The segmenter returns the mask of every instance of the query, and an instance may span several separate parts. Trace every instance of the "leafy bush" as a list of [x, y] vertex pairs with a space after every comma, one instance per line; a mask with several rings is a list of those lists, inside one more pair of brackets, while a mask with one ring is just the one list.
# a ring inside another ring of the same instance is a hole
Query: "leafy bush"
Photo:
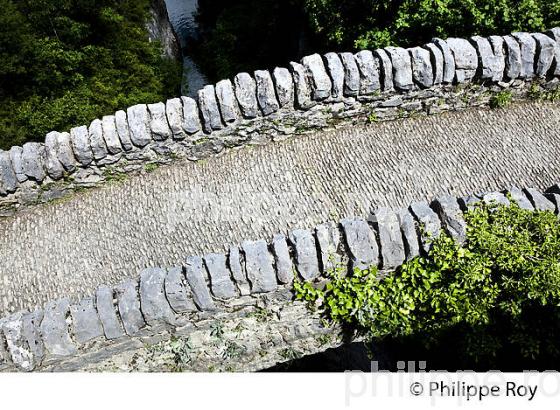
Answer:
[[379, 281], [376, 269], [356, 270], [349, 276], [344, 276], [344, 269], [340, 267], [329, 274], [330, 280], [324, 289], [315, 289], [312, 284], [295, 282], [296, 298], [308, 301], [318, 306], [330, 320], [348, 325], [375, 339], [398, 336], [421, 335], [420, 341], [427, 344], [437, 344], [440, 336], [454, 328], [458, 339], [454, 341], [472, 358], [479, 360], [490, 360], [505, 352], [524, 359], [541, 359], [560, 358], [560, 352], [556, 346], [556, 339], [560, 331], [560, 221], [553, 212], [523, 210], [516, 205], [508, 207], [479, 204], [465, 215], [468, 225], [468, 239], [464, 247], [460, 247], [449, 236], [442, 234], [436, 239], [428, 256], [415, 258], [401, 266], [395, 274]]

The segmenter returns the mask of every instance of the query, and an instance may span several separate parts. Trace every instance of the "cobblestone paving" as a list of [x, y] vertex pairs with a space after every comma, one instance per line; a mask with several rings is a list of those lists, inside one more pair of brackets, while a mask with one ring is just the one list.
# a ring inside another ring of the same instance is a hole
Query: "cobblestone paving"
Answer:
[[354, 214], [365, 214], [372, 205], [405, 206], [411, 201], [447, 193], [459, 195], [517, 185], [544, 188], [559, 180], [560, 152], [560, 107], [550, 104], [529, 103], [495, 111], [477, 110], [383, 123], [307, 135], [268, 145], [229, 151], [223, 155], [198, 164], [186, 162], [160, 168], [152, 173], [77, 195], [64, 203], [36, 207], [0, 222], [0, 314], [40, 304], [51, 298], [89, 294], [100, 283], [117, 283], [125, 277], [135, 277], [141, 267], [179, 265], [185, 255], [223, 250], [225, 245], [247, 239], [268, 238], [274, 233], [297, 227], [311, 227], [326, 220]]

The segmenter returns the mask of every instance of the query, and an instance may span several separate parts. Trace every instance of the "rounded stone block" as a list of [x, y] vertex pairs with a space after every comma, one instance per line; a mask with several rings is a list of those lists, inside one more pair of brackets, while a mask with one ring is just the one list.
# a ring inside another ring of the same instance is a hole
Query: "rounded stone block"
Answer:
[[134, 147], [134, 146], [131, 140], [129, 126], [126, 111], [120, 110], [115, 113], [115, 121], [117, 132], [121, 145], [125, 151], [131, 151]]
[[295, 90], [295, 97], [296, 107], [303, 110], [307, 110], [317, 104], [311, 97], [311, 86], [308, 80], [306, 73], [305, 67], [301, 64], [294, 62], [290, 62], [290, 68], [294, 80]]
[[423, 48], [419, 47], [415, 47], [408, 50], [411, 57], [413, 78], [415, 82], [423, 88], [429, 88], [434, 84], [433, 71], [431, 60], [430, 52]]
[[344, 95], [350, 97], [355, 97], [359, 95], [360, 89], [360, 74], [354, 54], [345, 52], [340, 54], [340, 57], [343, 64], [344, 70]]
[[393, 77], [394, 87], [399, 90], [406, 91], [412, 90], [414, 87], [411, 57], [406, 49], [398, 47], [388, 47], [384, 49], [390, 57], [393, 69]]
[[300, 276], [306, 281], [312, 280], [320, 275], [317, 249], [315, 239], [310, 231], [301, 229], [297, 229], [290, 233], [290, 241], [292, 244], [295, 251], [295, 261], [296, 268]]
[[294, 105], [294, 81], [290, 72], [287, 68], [280, 67], [276, 67], [273, 71], [272, 76], [278, 98], [278, 101], [281, 107]]
[[254, 72], [256, 83], [257, 100], [263, 115], [269, 115], [279, 110], [280, 106], [276, 98], [275, 88], [269, 71], [265, 70], [258, 70]]
[[89, 141], [93, 155], [94, 159], [97, 161], [104, 159], [108, 154], [107, 147], [103, 135], [103, 131], [102, 124], [101, 120], [96, 119], [91, 122], [88, 130], [89, 134]]
[[236, 75], [234, 79], [234, 84], [235, 94], [241, 111], [243, 116], [250, 119], [257, 117], [260, 113], [258, 106], [256, 86], [256, 82], [249, 74], [244, 72]]
[[214, 130], [219, 130], [224, 128], [219, 110], [214, 85], [206, 85], [204, 88], [198, 91], [198, 100], [200, 111], [202, 115], [202, 122], [205, 133], [210, 133]]
[[64, 173], [64, 169], [61, 163], [58, 158], [57, 141], [57, 137], [58, 133], [53, 131], [47, 134], [45, 138], [45, 166], [47, 173], [52, 179], [56, 180], [61, 179]]
[[373, 57], [373, 53], [368, 50], [363, 50], [355, 54], [356, 61], [360, 75], [360, 88], [359, 95], [370, 95], [380, 91], [380, 86], [379, 65], [377, 60]]
[[302, 57], [302, 63], [305, 68], [306, 66], [307, 71], [312, 83], [312, 96], [314, 100], [321, 100], [325, 99], [331, 95], [332, 85], [330, 78], [326, 71], [325, 66], [321, 57], [318, 53], [313, 55]]
[[332, 52], [324, 55], [324, 59], [326, 68], [331, 80], [332, 85], [331, 92], [331, 98], [335, 101], [340, 101], [344, 94], [344, 66], [342, 62], [337, 54]]
[[89, 165], [93, 160], [93, 153], [89, 143], [89, 139], [88, 130], [86, 126], [81, 126], [70, 129], [70, 133], [71, 141], [74, 154], [79, 163], [83, 166]]
[[463, 83], [471, 81], [475, 77], [478, 67], [478, 56], [475, 48], [470, 43], [468, 40], [460, 38], [448, 38], [446, 42], [453, 55], [455, 62], [455, 81], [458, 83]]
[[127, 115], [131, 142], [137, 147], [142, 148], [149, 144], [151, 140], [149, 125], [150, 120], [148, 110], [146, 104], [137, 104], [127, 109]]
[[111, 115], [109, 116], [105, 116], [102, 118], [102, 122], [103, 136], [109, 153], [114, 155], [122, 152], [122, 148], [117, 130], [115, 116]]
[[183, 129], [189, 134], [194, 134], [202, 130], [202, 126], [197, 103], [193, 98], [182, 96], [181, 101], [183, 105]]
[[45, 148], [44, 144], [33, 142], [28, 142], [23, 145], [22, 156], [23, 168], [26, 176], [41, 183], [46, 176], [45, 167]]
[[157, 141], [163, 141], [167, 139], [171, 136], [171, 131], [168, 123], [166, 114], [165, 105], [162, 101], [154, 104], [148, 104], [148, 111], [150, 115], [150, 128], [153, 139]]
[[186, 136], [185, 130], [183, 128], [183, 105], [180, 98], [174, 98], [166, 101], [165, 109], [168, 122], [174, 140], [183, 140]]
[[15, 192], [18, 184], [18, 181], [10, 159], [10, 155], [7, 151], [0, 150], [0, 195], [4, 195]]
[[228, 79], [219, 81], [216, 85], [216, 93], [219, 106], [223, 121], [227, 124], [231, 124], [238, 120], [240, 116], [238, 107], [237, 102], [231, 81]]

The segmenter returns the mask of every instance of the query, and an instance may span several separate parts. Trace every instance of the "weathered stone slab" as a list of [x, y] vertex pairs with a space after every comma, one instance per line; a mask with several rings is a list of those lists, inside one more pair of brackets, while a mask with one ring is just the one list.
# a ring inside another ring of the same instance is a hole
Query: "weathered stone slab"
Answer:
[[274, 255], [277, 277], [279, 282], [283, 284], [287, 284], [292, 282], [294, 278], [294, 267], [291, 258], [289, 249], [285, 235], [281, 234], [274, 234], [272, 241], [272, 251]]
[[423, 48], [419, 47], [409, 48], [408, 50], [410, 54], [412, 63], [412, 69], [413, 77], [414, 81], [418, 84], [423, 88], [427, 88], [432, 86], [434, 84], [433, 71], [431, 60], [430, 52]]
[[257, 117], [260, 113], [258, 105], [256, 90], [256, 81], [247, 73], [243, 72], [236, 75], [234, 79], [235, 93], [238, 102], [243, 116], [250, 119]]
[[43, 144], [32, 142], [28, 142], [23, 145], [22, 155], [22, 159], [24, 171], [28, 178], [31, 178], [40, 182], [46, 177], [45, 168], [45, 148]]
[[334, 269], [341, 263], [341, 255], [338, 254], [338, 250], [340, 245], [340, 232], [337, 226], [331, 222], [318, 225], [315, 229], [315, 235], [317, 243], [322, 272], [325, 273]]
[[298, 273], [306, 282], [319, 276], [319, 268], [317, 250], [314, 237], [309, 230], [298, 229], [291, 232], [289, 236], [295, 251], [295, 262]]
[[520, 46], [521, 56], [521, 71], [519, 77], [526, 79], [533, 78], [535, 74], [534, 69], [536, 53], [536, 42], [534, 38], [528, 33], [518, 32], [520, 33], [513, 33], [512, 35], [518, 42]]
[[245, 257], [245, 268], [249, 282], [251, 283], [251, 289], [252, 293], [262, 293], [274, 291], [277, 287], [277, 281], [273, 266], [272, 255], [269, 253], [267, 243], [262, 240], [257, 241], [244, 241], [241, 246]]
[[341, 222], [343, 233], [349, 252], [351, 265], [351, 269], [366, 269], [372, 266], [377, 266], [379, 262], [379, 250], [376, 238], [375, 233], [366, 221], [360, 218], [353, 219], [343, 219]]
[[305, 67], [298, 63], [290, 62], [290, 68], [294, 80], [295, 88], [295, 97], [296, 107], [303, 110], [307, 110], [317, 104], [311, 97], [311, 86], [309, 83], [306, 73]]
[[555, 41], [554, 56], [554, 61], [553, 65], [554, 67], [553, 74], [556, 76], [560, 75], [560, 27], [556, 27], [548, 31], [545, 33]]
[[469, 82], [474, 78], [478, 67], [478, 58], [476, 50], [469, 42], [468, 40], [459, 38], [448, 38], [446, 41], [455, 59], [455, 81], [459, 83]]
[[61, 179], [64, 173], [64, 169], [61, 163], [58, 158], [57, 147], [57, 138], [58, 132], [53, 131], [47, 134], [45, 138], [45, 166], [47, 173], [52, 179], [56, 180]]
[[503, 51], [503, 38], [497, 36], [493, 36], [490, 38], [486, 38], [478, 36], [472, 36], [471, 41], [477, 50], [481, 76], [482, 81], [483, 80], [501, 81], [504, 75], [505, 63], [505, 57]]
[[391, 91], [394, 89], [393, 80], [393, 69], [390, 57], [386, 51], [382, 49], [377, 49], [373, 51], [374, 56], [378, 61], [379, 70], [380, 74], [380, 79], [381, 87], [382, 91]]
[[171, 136], [171, 131], [168, 123], [166, 114], [165, 105], [162, 101], [157, 103], [149, 104], [147, 105], [150, 116], [150, 128], [153, 139], [157, 141], [163, 141], [167, 139]]
[[450, 195], [446, 195], [435, 199], [432, 205], [434, 209], [439, 216], [445, 230], [457, 243], [461, 244], [465, 243], [467, 237], [466, 224], [458, 202], [456, 198]]
[[127, 280], [127, 281], [116, 286], [115, 291], [117, 297], [118, 309], [125, 331], [130, 336], [135, 334], [146, 325], [146, 323], [140, 309], [140, 301], [137, 286], [137, 282], [133, 280]]
[[132, 144], [129, 126], [126, 111], [120, 110], [115, 113], [115, 121], [117, 132], [121, 145], [125, 151], [131, 151], [134, 147], [133, 142]]
[[242, 296], [250, 294], [250, 285], [244, 267], [244, 263], [238, 246], [230, 246], [228, 258], [229, 267], [232, 274], [234, 280]]
[[535, 67], [535, 74], [539, 77], [545, 77], [551, 68], [556, 54], [556, 49], [557, 45], [555, 41], [548, 36], [544, 34], [540, 33], [531, 34], [536, 42], [536, 51], [537, 59]]
[[232, 83], [229, 79], [219, 81], [216, 85], [216, 93], [219, 106], [223, 121], [227, 124], [233, 123], [239, 119], [240, 115], [238, 105], [235, 96]]
[[340, 101], [344, 95], [344, 66], [340, 58], [336, 53], [331, 52], [324, 55], [325, 64], [332, 83], [331, 96], [334, 101]]
[[521, 49], [519, 44], [515, 38], [509, 35], [503, 37], [506, 52], [505, 67], [505, 76], [511, 80], [516, 79], [520, 76], [522, 69]]
[[183, 129], [189, 134], [194, 134], [201, 131], [202, 127], [200, 118], [199, 113], [198, 106], [195, 100], [189, 97], [182, 96], [181, 100], [183, 104]]
[[374, 211], [370, 217], [379, 235], [379, 240], [381, 256], [380, 264], [382, 269], [390, 270], [394, 269], [403, 264], [406, 258], [405, 247], [402, 237], [399, 221], [396, 213], [386, 208], [379, 208]]
[[164, 286], [167, 299], [172, 309], [177, 313], [193, 312], [197, 310], [193, 300], [193, 296], [190, 288], [186, 280], [182, 267], [174, 267], [167, 270], [167, 274], [165, 278]]
[[275, 87], [278, 100], [280, 107], [289, 106], [294, 106], [294, 81], [290, 72], [287, 68], [276, 67], [273, 71], [272, 76]]
[[55, 142], [56, 150], [56, 154], [58, 159], [66, 171], [71, 172], [75, 170], [76, 166], [76, 159], [73, 152], [71, 142], [70, 135], [67, 131], [62, 133], [56, 133], [56, 138]]
[[215, 310], [215, 305], [207, 285], [202, 258], [197, 256], [191, 256], [186, 258], [185, 265], [185, 272], [187, 281], [192, 291], [194, 303], [195, 303], [199, 310]]
[[22, 155], [23, 151], [22, 147], [18, 146], [12, 146], [9, 151], [9, 155], [16, 178], [20, 183], [27, 181], [27, 177], [24, 172]]
[[355, 54], [356, 61], [360, 75], [360, 88], [359, 95], [369, 95], [380, 91], [381, 86], [380, 83], [379, 67], [378, 62], [374, 57], [372, 52], [368, 50], [363, 50]]
[[104, 334], [101, 322], [94, 304], [93, 298], [84, 298], [76, 304], [70, 305], [70, 310], [73, 322], [74, 336], [77, 342], [82, 344], [104, 335]]
[[432, 41], [441, 51], [443, 56], [444, 61], [443, 78], [443, 83], [452, 83], [455, 78], [455, 69], [456, 71], [455, 60], [453, 54], [449, 46], [446, 41], [435, 37]]
[[275, 89], [273, 81], [269, 71], [265, 70], [258, 70], [254, 72], [254, 76], [256, 81], [257, 96], [257, 100], [263, 114], [266, 115], [272, 114], [272, 113], [277, 111], [280, 107], [275, 94]]
[[533, 188], [528, 188], [524, 190], [524, 191], [536, 210], [545, 211], [552, 211], [554, 212], [556, 208], [554, 204], [549, 200], [539, 191]]
[[176, 323], [176, 319], [175, 314], [166, 298], [165, 291], [165, 278], [167, 274], [166, 269], [162, 268], [147, 268], [140, 272], [140, 307], [143, 315], [148, 324], [152, 325], [160, 323], [167, 323], [172, 324]]
[[9, 152], [0, 150], [0, 195], [5, 195], [8, 193], [12, 193], [16, 190], [18, 183], [15, 172], [12, 165]]
[[436, 213], [430, 208], [426, 202], [422, 201], [412, 203], [409, 208], [410, 212], [412, 213], [419, 225], [419, 229], [421, 233], [420, 238], [421, 245], [424, 252], [428, 253], [431, 248], [432, 242], [439, 235], [441, 228], [441, 223]]
[[315, 100], [323, 100], [331, 95], [332, 84], [321, 57], [319, 54], [313, 54], [302, 58], [302, 65], [306, 68], [312, 83], [312, 98]]
[[23, 328], [22, 313], [20, 312], [3, 319], [0, 319], [0, 329], [6, 338], [7, 348], [12, 361], [18, 369], [25, 371], [32, 371], [35, 367], [35, 359], [33, 353], [30, 349], [26, 339], [23, 334]]
[[418, 232], [416, 223], [413, 216], [407, 209], [401, 209], [396, 212], [400, 227], [403, 239], [403, 243], [405, 247], [406, 261], [410, 260], [420, 255], [420, 248]]
[[225, 254], [212, 253], [205, 256], [204, 259], [209, 275], [212, 293], [213, 293], [215, 297], [223, 299], [229, 299], [237, 296], [238, 294], [235, 286], [231, 278], [231, 274], [227, 266], [227, 260]]
[[204, 88], [198, 91], [198, 102], [201, 114], [202, 114], [202, 120], [203, 128], [206, 133], [210, 133], [214, 130], [219, 130], [223, 128], [221, 117], [218, 106], [214, 86], [212, 85], [206, 85]]
[[180, 98], [174, 98], [166, 101], [165, 109], [167, 118], [173, 139], [178, 140], [183, 140], [186, 136], [185, 130], [183, 128], [183, 105]]
[[127, 115], [131, 142], [136, 146], [141, 148], [147, 145], [151, 140], [149, 125], [150, 120], [147, 105], [143, 104], [137, 104], [127, 109]]
[[482, 200], [487, 204], [503, 205], [508, 206], [511, 204], [505, 195], [499, 192], [490, 192], [492, 193], [487, 193], [483, 195], [482, 196]]
[[40, 326], [41, 333], [44, 344], [47, 351], [56, 356], [68, 356], [76, 353], [76, 347], [70, 337], [68, 327], [66, 320], [66, 316], [69, 310], [70, 303], [68, 299], [59, 300], [47, 302], [44, 311], [44, 316]]
[[509, 193], [511, 197], [512, 200], [517, 203], [518, 206], [523, 209], [530, 210], [534, 210], [534, 208], [531, 202], [527, 197], [522, 190], [517, 187], [514, 186], [509, 189]]
[[343, 64], [344, 70], [344, 85], [343, 92], [345, 96], [352, 97], [358, 96], [360, 89], [360, 74], [354, 54], [345, 52], [340, 54], [340, 57]]
[[404, 48], [396, 47], [388, 47], [384, 49], [388, 54], [390, 56], [393, 69], [393, 77], [394, 87], [399, 90], [406, 91], [412, 90], [414, 86], [412, 70], [412, 62], [409, 53]]
[[40, 326], [44, 316], [43, 310], [36, 310], [22, 315], [22, 335], [27, 344], [28, 347], [33, 356], [34, 366], [38, 366], [41, 364], [45, 354], [45, 349], [44, 342], [41, 335]]
[[424, 46], [430, 54], [430, 58], [432, 66], [433, 74], [433, 84], [435, 85], [443, 83], [444, 67], [444, 59], [443, 54], [440, 48], [433, 43], [429, 43]]
[[107, 156], [108, 152], [106, 144], [103, 135], [102, 123], [100, 119], [96, 119], [91, 122], [88, 130], [89, 134], [89, 140], [90, 144], [93, 154], [95, 160], [101, 160]]
[[113, 289], [104, 285], [98, 287], [96, 294], [96, 303], [97, 309], [106, 339], [115, 339], [124, 336], [125, 334], [124, 330], [119, 320], [115, 309], [114, 302]]
[[104, 116], [102, 119], [102, 125], [103, 135], [107, 148], [108, 152], [113, 155], [122, 152], [122, 148], [118, 134], [115, 120], [115, 116], [109, 115], [111, 116]]

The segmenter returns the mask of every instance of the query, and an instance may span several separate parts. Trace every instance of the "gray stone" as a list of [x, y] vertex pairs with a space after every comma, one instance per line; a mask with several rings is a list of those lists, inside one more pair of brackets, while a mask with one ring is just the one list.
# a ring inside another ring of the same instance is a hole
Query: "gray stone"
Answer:
[[36, 364], [34, 356], [23, 334], [23, 324], [22, 317], [23, 313], [19, 312], [4, 319], [0, 319], [0, 328], [6, 339], [7, 349], [10, 355], [12, 361], [18, 369], [25, 371], [30, 371], [34, 369]]
[[250, 294], [250, 285], [247, 278], [239, 248], [238, 246], [230, 246], [228, 258], [229, 267], [235, 282], [239, 291], [242, 296]]
[[258, 116], [260, 112], [258, 106], [256, 90], [256, 82], [249, 74], [244, 72], [236, 75], [234, 79], [235, 93], [238, 102], [243, 116], [250, 119]]
[[556, 27], [548, 31], [545, 33], [555, 41], [554, 54], [554, 64], [553, 62], [554, 69], [553, 74], [556, 76], [560, 75], [560, 27]]
[[363, 50], [355, 54], [356, 61], [360, 75], [360, 90], [359, 95], [369, 95], [380, 91], [381, 86], [380, 83], [379, 67], [377, 59], [374, 58], [372, 52], [368, 50]]
[[288, 284], [292, 282], [294, 278], [294, 267], [290, 255], [289, 249], [285, 235], [281, 234], [274, 234], [272, 241], [272, 251], [274, 255], [277, 277], [279, 282], [283, 284]]
[[70, 133], [73, 151], [76, 158], [81, 165], [86, 166], [90, 164], [93, 160], [93, 154], [91, 148], [89, 144], [89, 137], [88, 130], [86, 126], [81, 126], [70, 129]]
[[189, 97], [182, 96], [181, 100], [183, 104], [183, 129], [189, 134], [194, 134], [201, 131], [202, 127], [200, 118], [199, 113], [198, 106], [195, 100]]
[[257, 96], [257, 100], [263, 114], [265, 115], [269, 115], [277, 111], [280, 107], [276, 97], [274, 84], [268, 70], [258, 70], [253, 73], [256, 81]]
[[193, 296], [190, 288], [186, 280], [182, 267], [175, 267], [167, 270], [167, 274], [165, 278], [164, 286], [167, 299], [172, 309], [177, 313], [193, 312], [197, 310], [193, 300]]
[[290, 72], [287, 68], [276, 67], [273, 71], [272, 76], [278, 98], [278, 101], [281, 107], [294, 105], [294, 81]]
[[410, 205], [409, 209], [417, 221], [420, 227], [420, 241], [424, 252], [428, 253], [431, 248], [433, 240], [439, 235], [441, 228], [441, 223], [436, 213], [430, 208], [426, 202], [422, 201], [423, 202], [415, 202]]
[[360, 89], [360, 74], [354, 54], [350, 53], [341, 53], [340, 56], [344, 69], [344, 87], [343, 92], [345, 96], [353, 97], [358, 96]]
[[444, 68], [444, 59], [443, 54], [440, 48], [433, 43], [429, 43], [424, 46], [430, 54], [430, 58], [432, 66], [433, 72], [433, 81], [434, 85], [440, 84], [443, 82]]
[[342, 219], [341, 224], [344, 236], [348, 249], [351, 261], [351, 269], [366, 269], [372, 266], [377, 266], [379, 262], [379, 251], [375, 233], [366, 221], [360, 218], [353, 219]]
[[106, 157], [108, 153], [107, 147], [103, 135], [102, 123], [100, 119], [96, 119], [91, 122], [89, 129], [89, 140], [90, 144], [93, 154], [95, 160], [100, 160]]
[[165, 278], [168, 272], [163, 268], [147, 268], [140, 272], [140, 307], [144, 318], [149, 325], [153, 325], [161, 323], [167, 323], [172, 324], [176, 323], [176, 319], [175, 314], [168, 301], [165, 294]]
[[46, 350], [56, 356], [67, 356], [75, 354], [77, 351], [76, 347], [71, 340], [66, 319], [68, 312], [70, 303], [68, 299], [60, 299], [62, 300], [51, 301], [47, 302], [44, 311], [44, 316], [41, 322], [40, 329]]
[[93, 298], [84, 298], [76, 304], [70, 305], [70, 310], [72, 317], [74, 333], [74, 336], [77, 342], [82, 344], [104, 335], [104, 334], [101, 322], [94, 304]]
[[24, 182], [28, 179], [24, 172], [22, 155], [23, 151], [22, 147], [18, 146], [12, 146], [10, 149], [9, 154], [13, 169], [15, 173], [18, 182]]
[[207, 285], [202, 258], [197, 256], [191, 256], [186, 258], [185, 265], [185, 272], [187, 281], [192, 291], [194, 303], [195, 303], [199, 310], [215, 310], [215, 305]]
[[110, 154], [118, 154], [122, 152], [122, 148], [117, 130], [115, 119], [115, 116], [111, 115], [109, 116], [104, 116], [102, 119], [102, 123], [103, 135], [107, 149]]
[[39, 366], [44, 358], [45, 350], [44, 342], [41, 336], [40, 327], [44, 314], [42, 310], [36, 310], [22, 315], [22, 335], [25, 340], [30, 351], [32, 353], [35, 366]]
[[444, 63], [443, 76], [443, 83], [453, 83], [455, 76], [455, 69], [456, 71], [455, 60], [453, 54], [449, 46], [446, 41], [435, 37], [432, 41], [441, 51], [443, 56]]
[[481, 77], [482, 80], [491, 80], [497, 82], [502, 80], [504, 74], [505, 64], [505, 57], [503, 51], [503, 40], [501, 37], [493, 36], [490, 39], [478, 36], [472, 36], [471, 41], [477, 51], [478, 55]]
[[344, 87], [345, 69], [343, 64], [337, 53], [331, 52], [324, 55], [324, 58], [326, 65], [327, 70], [330, 76], [332, 85], [331, 96], [334, 101], [339, 101], [343, 99], [344, 93]]
[[238, 120], [240, 116], [239, 110], [235, 96], [232, 83], [229, 79], [219, 81], [216, 85], [216, 93], [219, 106], [223, 121], [227, 124], [231, 124]]
[[476, 50], [469, 42], [468, 40], [459, 38], [448, 38], [446, 41], [455, 59], [455, 81], [458, 83], [470, 82], [475, 76], [478, 68], [478, 58]]
[[407, 209], [401, 209], [396, 212], [400, 227], [402, 235], [405, 248], [406, 260], [410, 260], [420, 255], [420, 247], [417, 226], [413, 216]]
[[134, 147], [133, 142], [132, 144], [130, 133], [128, 121], [126, 111], [120, 110], [115, 113], [115, 120], [117, 132], [120, 142], [122, 146], [125, 151], [131, 151]]
[[223, 128], [221, 117], [218, 106], [214, 86], [212, 85], [206, 85], [204, 88], [198, 91], [198, 100], [200, 111], [202, 115], [202, 121], [204, 130], [206, 133], [210, 133], [214, 130], [219, 130]]
[[334, 270], [341, 262], [341, 257], [338, 253], [340, 242], [340, 232], [337, 226], [332, 221], [318, 225], [315, 229], [315, 235], [317, 243], [322, 272], [324, 273]]
[[325, 99], [331, 95], [332, 85], [330, 78], [326, 71], [325, 66], [321, 57], [319, 54], [313, 54], [302, 58], [302, 65], [306, 68], [312, 83], [312, 96], [314, 100], [321, 100]]
[[381, 89], [384, 91], [391, 91], [394, 89], [393, 80], [393, 68], [390, 57], [386, 51], [382, 49], [377, 49], [373, 52], [374, 56], [378, 61], [380, 76]]
[[204, 259], [209, 275], [211, 288], [213, 295], [218, 298], [225, 299], [229, 299], [238, 296], [236, 288], [232, 280], [231, 274], [228, 268], [226, 255], [224, 254], [211, 253], [205, 256]]
[[393, 80], [395, 88], [399, 90], [406, 91], [412, 90], [414, 88], [411, 59], [409, 53], [404, 48], [396, 47], [388, 47], [384, 49], [388, 54], [390, 56], [393, 69]]
[[15, 192], [18, 183], [15, 172], [12, 165], [9, 152], [0, 150], [0, 195], [4, 195]]
[[528, 210], [534, 210], [534, 208], [531, 202], [527, 197], [522, 190], [517, 187], [514, 186], [509, 189], [509, 193], [511, 197], [511, 198], [520, 208]]
[[22, 157], [24, 172], [28, 177], [40, 182], [46, 177], [45, 168], [45, 148], [43, 144], [32, 142], [28, 142], [23, 145]]
[[399, 221], [396, 213], [386, 208], [379, 208], [374, 211], [370, 217], [378, 233], [381, 257], [381, 269], [392, 270], [403, 264], [406, 258], [405, 247], [402, 237]]
[[543, 211], [552, 211], [554, 212], [556, 208], [554, 204], [549, 200], [539, 191], [533, 188], [528, 188], [524, 190], [526, 194], [530, 200], [536, 210]]
[[513, 33], [512, 36], [518, 41], [520, 45], [521, 57], [521, 71], [519, 77], [524, 79], [528, 79], [533, 78], [535, 74], [534, 70], [536, 51], [536, 40], [528, 33], [521, 32], [517, 33]]
[[257, 241], [244, 241], [241, 246], [245, 257], [245, 270], [249, 281], [251, 285], [251, 289], [252, 293], [262, 293], [274, 291], [277, 287], [276, 275], [274, 271], [272, 255], [269, 253], [267, 243], [262, 239]]
[[135, 334], [146, 325], [146, 323], [140, 309], [140, 302], [137, 287], [137, 282], [133, 280], [128, 280], [120, 284], [115, 287], [115, 293], [117, 298], [118, 310], [125, 330], [128, 335], [131, 336]]
[[433, 73], [433, 68], [432, 66], [430, 52], [423, 48], [419, 47], [415, 47], [408, 50], [411, 56], [412, 66], [413, 78], [417, 84], [419, 84], [423, 88], [427, 88], [432, 86], [434, 82]]
[[295, 99], [296, 107], [303, 110], [307, 110], [316, 105], [316, 102], [312, 100], [311, 95], [311, 87], [308, 81], [305, 69], [300, 63], [290, 62], [290, 68], [294, 80], [295, 88]]
[[434, 209], [439, 216], [445, 230], [457, 243], [461, 244], [465, 243], [467, 237], [466, 224], [458, 202], [456, 198], [450, 195], [446, 195], [436, 199], [432, 205]]
[[97, 309], [106, 339], [116, 339], [125, 335], [124, 330], [118, 318], [114, 303], [114, 294], [113, 289], [104, 285], [100, 285], [96, 291], [96, 303]]
[[147, 145], [151, 140], [149, 125], [149, 115], [147, 105], [143, 104], [137, 104], [127, 109], [127, 115], [131, 141], [133, 145], [141, 148]]
[[73, 152], [71, 142], [71, 138], [69, 132], [65, 132], [61, 133], [56, 133], [56, 147], [57, 155], [58, 159], [66, 171], [73, 172], [76, 168], [76, 159]]
[[516, 39], [509, 35], [503, 37], [504, 42], [506, 51], [505, 70], [505, 76], [511, 80], [516, 79], [520, 76], [522, 70], [521, 49], [519, 44]]
[[183, 106], [180, 98], [174, 98], [166, 101], [165, 109], [168, 123], [174, 140], [183, 140], [186, 136], [185, 130], [183, 128]]
[[150, 127], [153, 139], [157, 141], [163, 141], [167, 139], [171, 136], [171, 131], [167, 120], [165, 106], [164, 102], [160, 102], [156, 103], [147, 105], [150, 116]]
[[505, 195], [499, 192], [490, 192], [492, 193], [487, 193], [483, 195], [482, 194], [482, 199], [486, 204], [493, 205], [502, 205], [509, 206], [510, 202], [509, 201]]
[[295, 251], [295, 259], [297, 271], [302, 278], [307, 281], [314, 279], [320, 274], [319, 267], [317, 249], [314, 238], [310, 231], [300, 229], [296, 229], [290, 233], [289, 237]]
[[[58, 133], [53, 131], [47, 134], [45, 138], [45, 166], [47, 173], [52, 179], [56, 180], [61, 179], [64, 173], [64, 169], [61, 163], [58, 158], [57, 151], [57, 137]], [[15, 173], [14, 176], [15, 179]]]
[[534, 33], [532, 35], [536, 42], [536, 47], [537, 59], [535, 67], [535, 74], [540, 77], [545, 77], [551, 68], [555, 58], [556, 50], [557, 45], [555, 41], [548, 36], [544, 34], [540, 33]]

